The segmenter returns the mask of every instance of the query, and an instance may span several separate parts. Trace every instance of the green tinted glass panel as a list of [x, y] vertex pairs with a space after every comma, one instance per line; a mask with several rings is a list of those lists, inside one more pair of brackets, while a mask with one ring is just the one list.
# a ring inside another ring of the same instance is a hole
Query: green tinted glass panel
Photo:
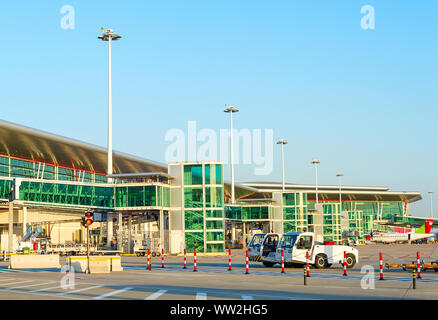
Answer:
[[36, 182], [22, 181], [20, 187], [19, 198], [20, 200], [46, 203], [74, 205], [82, 206], [105, 207], [113, 207], [113, 192], [112, 188], [91, 186], [75, 185], [61, 184], [41, 182]]
[[116, 207], [136, 207], [157, 206], [156, 186], [129, 186], [125, 187], [116, 187]]
[[222, 184], [223, 180], [222, 177], [222, 165], [216, 164], [206, 164], [205, 167], [205, 184]]
[[185, 229], [188, 230], [202, 230], [204, 229], [203, 220], [203, 211], [201, 210], [186, 210], [184, 211]]
[[219, 243], [217, 244], [207, 244], [207, 252], [223, 252], [225, 251], [224, 244]]
[[295, 193], [284, 193], [283, 196], [283, 205], [288, 206], [295, 205]]
[[203, 188], [201, 187], [185, 187], [184, 190], [184, 206], [187, 208], [202, 208], [203, 206]]
[[206, 240], [209, 241], [223, 241], [224, 239], [224, 232], [222, 231], [220, 232], [206, 232]]
[[206, 192], [206, 207], [222, 207], [223, 205], [223, 188], [221, 187], [207, 187], [205, 188]]
[[229, 206], [225, 206], [225, 216], [227, 219], [240, 220], [242, 219], [242, 208], [240, 207]]
[[9, 200], [9, 196], [12, 185], [12, 181], [8, 180], [0, 180], [0, 199]]
[[190, 253], [194, 252], [194, 248], [195, 250], [196, 248], [197, 252], [203, 252], [204, 250], [204, 236], [203, 232], [186, 232], [185, 235], [185, 241], [187, 252], [191, 252]]
[[206, 224], [206, 229], [224, 229], [224, 224], [222, 220], [218, 220], [208, 221], [207, 219]]
[[187, 185], [202, 185], [202, 165], [184, 165], [184, 184]]
[[209, 218], [223, 218], [223, 215], [224, 211], [222, 210], [208, 210], [207, 208], [206, 213], [206, 217]]

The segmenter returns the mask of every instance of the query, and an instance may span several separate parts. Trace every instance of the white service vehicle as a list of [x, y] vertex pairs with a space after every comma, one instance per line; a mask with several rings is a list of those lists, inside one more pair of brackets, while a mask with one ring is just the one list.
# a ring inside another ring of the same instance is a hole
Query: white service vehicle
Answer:
[[267, 256], [270, 252], [275, 250], [280, 238], [280, 235], [276, 233], [255, 233], [252, 237], [250, 242], [248, 246], [248, 257], [249, 261], [261, 262], [264, 256]]
[[281, 263], [281, 250], [283, 250], [285, 264], [306, 264], [306, 252], [309, 252], [309, 263], [317, 268], [328, 268], [334, 263], [338, 263], [343, 264], [344, 256], [344, 250], [346, 253], [346, 258], [347, 268], [352, 268], [355, 264], [359, 262], [359, 257], [358, 250], [349, 246], [337, 245], [325, 245], [315, 242], [315, 235], [311, 232], [289, 232], [282, 235], [277, 247], [269, 252], [266, 256], [263, 256], [262, 261], [265, 266], [273, 266], [274, 264]]

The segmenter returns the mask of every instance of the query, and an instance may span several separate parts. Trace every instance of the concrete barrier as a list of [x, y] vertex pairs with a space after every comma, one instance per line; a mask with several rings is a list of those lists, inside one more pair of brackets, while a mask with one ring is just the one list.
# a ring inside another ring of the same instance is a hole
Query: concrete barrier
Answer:
[[121, 265], [121, 257], [119, 256], [112, 256], [108, 257], [110, 260], [110, 269], [112, 272], [123, 271], [123, 269]]
[[[90, 273], [108, 273], [114, 271], [123, 271], [121, 264], [121, 258], [118, 256], [90, 256]], [[74, 271], [78, 273], [86, 271], [87, 267], [87, 256], [75, 256], [73, 257], [69, 257], [69, 262], [70, 266], [74, 269]]]
[[49, 268], [61, 268], [60, 261], [60, 256], [55, 254], [48, 255], [11, 255], [9, 262], [9, 269], [13, 269], [18, 268], [22, 269]]

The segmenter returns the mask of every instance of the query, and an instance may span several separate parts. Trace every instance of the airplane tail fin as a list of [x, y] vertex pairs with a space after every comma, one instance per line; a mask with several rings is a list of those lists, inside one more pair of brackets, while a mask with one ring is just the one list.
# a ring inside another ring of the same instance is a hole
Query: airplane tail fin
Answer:
[[427, 219], [429, 220], [426, 220], [425, 224], [424, 224], [418, 229], [417, 229], [415, 233], [424, 233], [429, 234], [431, 232], [433, 221], [432, 219]]

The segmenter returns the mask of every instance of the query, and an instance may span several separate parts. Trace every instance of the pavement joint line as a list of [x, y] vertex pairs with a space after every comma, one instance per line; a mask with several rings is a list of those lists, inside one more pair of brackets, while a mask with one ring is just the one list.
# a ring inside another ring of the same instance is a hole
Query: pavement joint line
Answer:
[[41, 283], [36, 284], [21, 286], [8, 288], [4, 290], [13, 290], [21, 288], [25, 288], [37, 286], [48, 284], [54, 283], [57, 281], [49, 281], [51, 282]]
[[110, 292], [102, 295], [93, 297], [93, 299], [101, 299], [118, 294], [119, 293], [127, 291], [132, 289], [132, 287], [125, 287], [125, 288], [113, 291]]
[[16, 284], [28, 282], [32, 282], [35, 280], [24, 280], [26, 281], [21, 281], [9, 283], [3, 283], [0, 285], [7, 285]]
[[38, 292], [45, 291], [53, 289], [59, 288], [63, 287], [60, 285], [58, 286], [52, 287], [39, 289], [37, 290], [29, 291], [32, 292]]
[[97, 288], [104, 287], [104, 285], [96, 285], [94, 286], [88, 287], [74, 290], [66, 292], [57, 293], [56, 295], [67, 295], [69, 294], [81, 292]]
[[167, 292], [169, 291], [167, 290], [158, 290], [158, 291], [145, 298], [144, 300], [155, 300], [162, 295]]
[[[26, 291], [10, 290], [12, 291], [16, 291], [17, 293], [26, 294], [34, 295], [39, 296], [47, 296], [56, 297], [56, 295], [52, 294], [43, 294], [30, 291]], [[83, 298], [71, 297], [68, 296], [63, 298], [78, 300], [84, 300]], [[6, 291], [6, 289], [4, 289], [0, 288], [0, 291]]]

